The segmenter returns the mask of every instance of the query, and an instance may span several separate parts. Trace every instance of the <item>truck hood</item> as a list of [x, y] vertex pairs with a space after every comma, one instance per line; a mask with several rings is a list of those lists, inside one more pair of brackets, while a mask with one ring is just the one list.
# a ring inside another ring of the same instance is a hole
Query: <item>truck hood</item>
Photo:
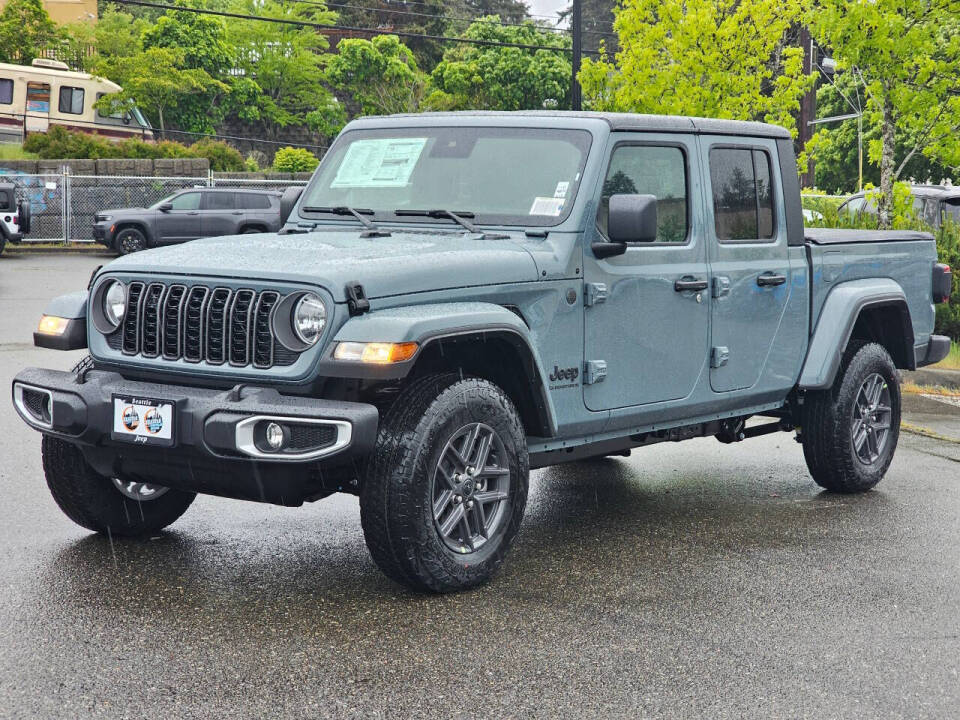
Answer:
[[139, 273], [210, 276], [315, 284], [326, 288], [338, 302], [346, 301], [344, 286], [349, 282], [361, 282], [368, 298], [462, 287], [533, 281], [538, 278], [537, 266], [529, 252], [516, 239], [485, 240], [476, 235], [455, 232], [413, 231], [394, 231], [391, 237], [362, 238], [359, 231], [321, 230], [303, 234], [269, 234], [208, 238], [124, 256], [111, 263], [105, 270]]

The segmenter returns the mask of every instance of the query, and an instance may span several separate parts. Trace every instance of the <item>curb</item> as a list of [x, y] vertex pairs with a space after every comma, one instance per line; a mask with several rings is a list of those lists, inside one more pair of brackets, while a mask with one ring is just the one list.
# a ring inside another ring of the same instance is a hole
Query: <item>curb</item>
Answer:
[[920, 386], [940, 387], [953, 390], [960, 390], [960, 370], [955, 370], [932, 368], [921, 368], [915, 371], [902, 371], [903, 381], [908, 381]]
[[89, 244], [84, 243], [83, 245], [75, 244], [70, 245], [48, 246], [33, 247], [25, 246], [11, 246], [9, 244], [2, 254], [13, 256], [19, 255], [42, 254], [113, 254], [105, 247], [91, 243]]

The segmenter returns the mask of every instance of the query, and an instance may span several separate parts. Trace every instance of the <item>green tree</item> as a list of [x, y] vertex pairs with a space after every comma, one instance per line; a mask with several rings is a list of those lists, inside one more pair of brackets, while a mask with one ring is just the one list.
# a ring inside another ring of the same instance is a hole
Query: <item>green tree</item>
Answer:
[[803, 50], [790, 44], [792, 28], [804, 17], [808, 0], [633, 0], [618, 11], [615, 26], [620, 42], [615, 65], [604, 59], [585, 59], [580, 78], [586, 104], [595, 109], [760, 120], [794, 128], [793, 116], [799, 109], [800, 100], [814, 80], [803, 73]]
[[273, 166], [276, 171], [281, 172], [309, 172], [315, 169], [320, 162], [313, 153], [306, 149], [302, 148], [285, 147], [279, 149], [275, 154]]
[[[539, 109], [546, 107], [569, 108], [570, 102], [571, 61], [568, 53], [545, 49], [529, 50], [519, 48], [460, 44], [450, 48], [430, 76], [435, 89], [427, 103], [434, 108], [508, 110]], [[570, 37], [549, 32], [528, 21], [518, 27], [498, 25], [498, 16], [489, 16], [472, 23], [461, 37], [504, 43], [570, 48]]]
[[39, 54], [42, 49], [58, 37], [57, 28], [40, 0], [9, 0], [0, 13], [0, 61], [9, 63], [13, 62], [29, 65]]
[[150, 118], [156, 122], [162, 132], [167, 128], [169, 111], [183, 104], [184, 100], [194, 96], [209, 97], [213, 94], [227, 92], [228, 87], [201, 69], [182, 69], [185, 63], [182, 53], [168, 48], [153, 47], [131, 56], [123, 56], [104, 59], [97, 65], [97, 71], [122, 86], [121, 92], [104, 96], [96, 105], [110, 112], [121, 112], [136, 105]]
[[[341, 25], [360, 27], [383, 28], [423, 35], [445, 36], [453, 26], [451, 22], [452, 3], [442, 0], [420, 0], [415, 4], [408, 5], [380, 0], [351, 0], [335, 6], [338, 16], [337, 23]], [[442, 42], [421, 38], [405, 37], [404, 42], [413, 52], [422, 67], [431, 67], [439, 61], [445, 47]], [[459, 23], [454, 26], [462, 29], [465, 24]]]
[[[960, 165], [960, 21], [956, 0], [874, 0], [870, 2], [850, 2], [846, 0], [821, 0], [813, 24], [820, 43], [832, 48], [839, 65], [855, 75], [863, 86], [867, 101], [868, 121], [879, 128], [879, 136], [869, 142], [869, 159], [879, 164], [881, 193], [878, 205], [880, 227], [891, 227], [895, 183], [906, 171], [911, 160], [919, 154], [951, 166]], [[906, 150], [898, 163], [897, 152], [898, 142]]]
[[[92, 70], [99, 61], [108, 58], [134, 55], [142, 50], [141, 36], [149, 26], [148, 22], [129, 13], [115, 9], [115, 6], [107, 5], [96, 23], [80, 22], [68, 24], [61, 29], [64, 36], [64, 40], [70, 48], [69, 55], [82, 59], [83, 70]], [[92, 46], [95, 52], [92, 56], [87, 54], [87, 49]]]
[[[847, 193], [859, 189], [858, 123], [855, 118], [832, 124], [817, 132], [807, 149], [815, 159], [816, 186], [828, 192]], [[852, 73], [839, 73], [834, 80], [836, 85], [826, 82], [817, 90], [817, 109], [819, 118], [848, 114], [852, 109], [840, 93], [851, 99], [854, 105], [865, 102], [858, 78]], [[956, 175], [956, 171], [920, 153], [915, 153], [907, 163], [900, 177], [918, 182], [938, 182]], [[879, 166], [865, 157], [863, 167], [865, 184], [880, 185]], [[873, 124], [864, 124], [864, 141], [865, 149], [880, 136], [879, 126]], [[895, 163], [900, 164], [909, 150], [909, 141], [901, 139], [897, 143]]]
[[418, 109], [427, 81], [427, 76], [419, 70], [413, 52], [392, 35], [379, 35], [370, 40], [360, 39], [343, 39], [338, 45], [338, 53], [329, 60], [327, 71], [327, 79], [334, 88], [346, 92], [358, 104], [362, 114], [386, 114], [404, 112], [414, 112]]
[[[244, 90], [248, 112], [244, 118], [252, 132], [270, 139], [276, 139], [279, 131], [290, 126], [306, 126], [326, 135], [336, 132], [343, 121], [343, 110], [324, 86], [325, 74], [324, 64], [328, 43], [325, 36], [313, 30], [292, 25], [238, 20], [228, 24], [228, 39], [237, 49], [236, 68], [240, 76], [249, 80]], [[335, 15], [320, 4], [292, 3], [279, 0], [237, 0], [230, 8], [239, 13], [275, 18], [299, 20], [326, 25], [334, 23]]]
[[[605, 50], [614, 55], [619, 49], [618, 39], [613, 31], [613, 24], [615, 20], [615, 11], [624, 5], [622, 0], [581, 0], [582, 45], [584, 50]], [[569, 24], [572, 16], [572, 3], [557, 15]]]
[[236, 49], [228, 42], [225, 23], [219, 18], [186, 11], [172, 10], [159, 17], [154, 25], [146, 29], [142, 35], [142, 44], [145, 49], [156, 47], [183, 51], [184, 57], [184, 68], [201, 69], [213, 77], [219, 77], [230, 70], [235, 61]]

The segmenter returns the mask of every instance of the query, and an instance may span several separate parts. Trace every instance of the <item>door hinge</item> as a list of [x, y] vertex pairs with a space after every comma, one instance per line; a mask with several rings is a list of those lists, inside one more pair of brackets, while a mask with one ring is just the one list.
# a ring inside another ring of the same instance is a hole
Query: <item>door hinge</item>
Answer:
[[584, 287], [584, 304], [588, 307], [605, 302], [608, 294], [607, 285], [604, 283], [586, 283]]
[[716, 276], [713, 278], [712, 289], [712, 298], [720, 298], [729, 295], [730, 291], [730, 281], [728, 277], [720, 276]]
[[716, 346], [712, 348], [711, 355], [711, 368], [718, 368], [727, 364], [730, 356], [729, 349], [724, 346]]
[[592, 360], [585, 362], [584, 369], [584, 377], [583, 381], [584, 385], [588, 385], [598, 383], [603, 381], [607, 374], [607, 363], [603, 360]]

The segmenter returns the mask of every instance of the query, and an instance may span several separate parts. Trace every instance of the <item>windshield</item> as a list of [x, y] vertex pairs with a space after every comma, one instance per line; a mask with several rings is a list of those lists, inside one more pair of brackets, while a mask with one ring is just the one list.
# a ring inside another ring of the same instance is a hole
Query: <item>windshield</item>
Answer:
[[[306, 191], [300, 214], [311, 219], [323, 217], [306, 209], [313, 207], [346, 207], [371, 209], [379, 219], [393, 220], [404, 217], [404, 211], [448, 211], [472, 218], [475, 223], [509, 225], [556, 225], [567, 217], [576, 195], [591, 139], [587, 131], [490, 127], [423, 127], [419, 128], [350, 131], [339, 138]], [[452, 223], [448, 215], [431, 217], [417, 216], [415, 222]]]

